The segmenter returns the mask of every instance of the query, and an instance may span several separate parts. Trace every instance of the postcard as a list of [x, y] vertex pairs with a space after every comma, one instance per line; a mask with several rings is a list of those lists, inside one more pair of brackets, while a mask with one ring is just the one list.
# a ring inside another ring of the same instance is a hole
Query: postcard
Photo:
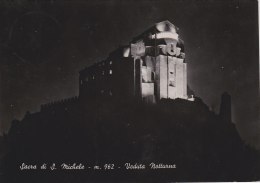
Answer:
[[133, 0], [95, 0], [50, 0], [46, 1], [32, 0], [1, 0], [0, 5], [0, 168], [0, 182], [6, 183], [21, 182], [147, 182], [256, 181], [260, 181], [260, 117], [258, 3], [256, 0]]

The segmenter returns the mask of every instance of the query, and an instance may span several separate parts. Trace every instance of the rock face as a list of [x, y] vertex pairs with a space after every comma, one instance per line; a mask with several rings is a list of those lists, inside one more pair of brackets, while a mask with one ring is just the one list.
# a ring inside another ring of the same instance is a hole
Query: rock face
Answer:
[[[52, 181], [72, 179], [76, 176], [80, 180], [141, 180], [152, 181], [156, 180], [173, 181], [240, 181], [259, 180], [259, 155], [253, 150], [244, 145], [239, 136], [233, 123], [210, 111], [206, 105], [198, 97], [193, 102], [181, 99], [162, 99], [155, 105], [151, 105], [137, 101], [116, 101], [109, 97], [99, 102], [95, 100], [82, 103], [78, 100], [73, 100], [73, 104], [65, 109], [55, 108], [32, 114], [28, 113], [22, 121], [15, 121], [8, 135], [9, 147], [9, 152], [5, 160], [6, 179], [10, 182], [15, 175], [24, 180], [38, 180], [39, 176], [45, 180]], [[41, 171], [20, 171], [19, 166], [23, 163], [42, 165], [43, 163], [60, 165], [64, 163], [68, 166], [79, 166], [78, 164], [98, 165], [103, 166], [109, 163], [118, 168], [108, 172], [103, 169], [99, 171], [76, 171], [71, 174], [67, 174], [62, 170], [57, 170], [54, 178], [48, 173]], [[142, 167], [139, 169], [124, 169], [126, 162], [129, 167]], [[156, 164], [157, 169], [149, 168], [150, 163]], [[166, 166], [171, 166], [176, 168], [161, 168]], [[148, 167], [143, 170], [143, 166]]]

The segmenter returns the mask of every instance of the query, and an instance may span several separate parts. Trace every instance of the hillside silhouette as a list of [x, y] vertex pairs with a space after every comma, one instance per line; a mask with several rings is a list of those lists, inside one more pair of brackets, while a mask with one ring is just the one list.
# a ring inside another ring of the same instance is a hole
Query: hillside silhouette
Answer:
[[[222, 116], [210, 111], [207, 105], [197, 97], [194, 102], [181, 99], [163, 99], [155, 105], [151, 105], [135, 101], [118, 101], [112, 98], [95, 99], [84, 102], [75, 97], [67, 106], [65, 103], [48, 108], [43, 108], [39, 113], [27, 113], [22, 121], [14, 120], [8, 135], [8, 143], [9, 151], [4, 160], [5, 179], [9, 182], [14, 182], [18, 178], [23, 182], [33, 182], [40, 180], [44, 182], [83, 182], [87, 180], [134, 181], [138, 180], [149, 181], [251, 181], [260, 179], [260, 157], [258, 152], [244, 144], [239, 135], [234, 124], [230, 121], [223, 120]], [[81, 171], [72, 171], [56, 170], [56, 172], [35, 170], [31, 171], [22, 171], [18, 168], [22, 163], [31, 164], [55, 163], [58, 165], [64, 163], [86, 163], [92, 165], [103, 165], [107, 163], [111, 163], [122, 166], [126, 163], [137, 163], [148, 164], [152, 162], [168, 164], [176, 164], [176, 169], [140, 170], [132, 170], [96, 171], [85, 172]]]

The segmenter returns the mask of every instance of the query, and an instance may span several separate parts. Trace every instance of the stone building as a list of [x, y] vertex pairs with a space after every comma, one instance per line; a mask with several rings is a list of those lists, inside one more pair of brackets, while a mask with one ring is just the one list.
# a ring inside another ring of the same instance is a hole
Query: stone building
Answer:
[[179, 37], [178, 28], [168, 21], [163, 21], [156, 24], [137, 37], [133, 38], [129, 45], [120, 47], [109, 55], [108, 58], [103, 61], [97, 63], [80, 71], [79, 82], [79, 97], [84, 98], [104, 96], [108, 96], [128, 98], [136, 98], [144, 101], [148, 103], [155, 103], [162, 98], [176, 99], [177, 98], [188, 99], [187, 92], [187, 63], [185, 62], [184, 43]]

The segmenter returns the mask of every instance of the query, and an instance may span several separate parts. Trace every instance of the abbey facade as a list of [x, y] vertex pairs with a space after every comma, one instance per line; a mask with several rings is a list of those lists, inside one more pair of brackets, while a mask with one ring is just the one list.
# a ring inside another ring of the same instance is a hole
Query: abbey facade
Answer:
[[167, 98], [174, 99], [179, 98], [184, 99], [188, 99], [187, 92], [187, 63], [185, 62], [184, 43], [179, 37], [178, 28], [168, 21], [164, 21], [156, 24], [146, 31], [132, 40], [129, 45], [120, 47], [109, 55], [108, 58], [103, 61], [97, 63], [80, 71], [79, 82], [79, 98], [90, 98], [103, 96], [125, 98], [136, 98], [148, 103], [155, 103], [162, 98]]

